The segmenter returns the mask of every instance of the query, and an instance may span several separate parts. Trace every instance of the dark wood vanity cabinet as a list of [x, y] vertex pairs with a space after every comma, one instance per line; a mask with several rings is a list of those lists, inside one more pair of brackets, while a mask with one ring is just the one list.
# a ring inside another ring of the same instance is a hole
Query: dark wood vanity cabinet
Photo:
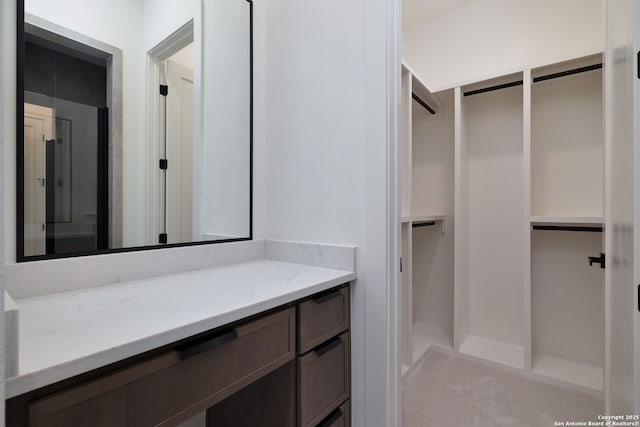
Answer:
[[342, 287], [319, 294], [300, 302], [297, 307], [297, 350], [298, 354], [303, 354], [332, 338], [349, 329], [350, 317], [350, 306], [349, 287]]
[[328, 421], [333, 412], [349, 399], [351, 387], [350, 380], [350, 339], [349, 328], [350, 310], [349, 287], [343, 287], [313, 297], [298, 304], [297, 311], [298, 357], [297, 355], [298, 427], [313, 427]]
[[310, 427], [315, 426], [328, 416], [350, 397], [350, 377], [349, 373], [350, 361], [349, 356], [350, 352], [349, 333], [346, 332], [328, 341], [323, 345], [297, 358], [298, 376], [298, 418], [300, 427]]
[[296, 304], [297, 358], [285, 367], [214, 406], [208, 412], [208, 427], [314, 427], [318, 426], [329, 427], [350, 426], [349, 398], [350, 394], [350, 309], [349, 286], [344, 286], [304, 299]]
[[292, 360], [295, 355], [295, 309], [288, 308], [187, 344], [120, 370], [36, 401], [28, 407], [29, 427], [78, 426], [106, 427], [123, 426], [173, 426], [206, 409]]
[[75, 379], [72, 386], [55, 385], [7, 401], [7, 425], [13, 427], [61, 427], [174, 426], [207, 409], [208, 427], [228, 427], [350, 426], [350, 364], [349, 315], [349, 286], [343, 286], [332, 290], [191, 339], [155, 354], [98, 374], [89, 375], [86, 379]]
[[327, 416], [317, 427], [351, 427], [351, 422], [350, 401], [347, 401]]

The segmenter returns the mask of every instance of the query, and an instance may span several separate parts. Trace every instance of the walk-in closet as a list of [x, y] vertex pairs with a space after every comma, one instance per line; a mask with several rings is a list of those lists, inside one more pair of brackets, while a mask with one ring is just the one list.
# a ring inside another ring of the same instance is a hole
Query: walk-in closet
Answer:
[[[420, 56], [435, 51], [427, 47], [417, 48], [422, 36], [430, 31], [419, 28], [410, 32], [402, 67], [398, 157], [400, 206], [400, 308], [402, 397], [405, 426], [419, 425], [420, 406], [430, 406], [420, 396], [449, 401], [428, 383], [442, 381], [432, 370], [443, 356], [452, 367], [457, 362], [478, 363], [477, 375], [497, 367], [498, 371], [554, 390], [534, 391], [526, 398], [544, 417], [565, 416], [575, 409], [574, 415], [588, 421], [612, 404], [611, 384], [607, 385], [607, 350], [613, 347], [615, 331], [607, 332], [607, 307], [611, 307], [605, 280], [605, 267], [613, 261], [604, 256], [608, 232], [620, 233], [619, 224], [607, 231], [605, 214], [608, 198], [606, 181], [605, 80], [603, 49], [578, 52], [550, 59], [533, 58], [525, 67], [513, 58], [514, 67], [502, 67], [507, 73], [478, 72], [476, 78], [459, 79], [455, 84], [442, 84], [443, 75], [424, 66], [439, 67]], [[552, 403], [535, 400], [545, 393], [570, 411], [553, 413]], [[446, 386], [465, 390], [474, 388], [448, 378]], [[435, 27], [442, 29], [448, 18], [432, 19]], [[495, 382], [493, 404], [508, 396], [500, 396]], [[450, 8], [472, 9], [467, 4]]]
[[405, 301], [405, 338], [403, 362], [408, 368], [433, 345], [601, 390], [604, 340], [603, 319], [603, 205], [604, 155], [602, 120], [602, 55], [595, 55], [467, 85], [432, 95], [406, 64], [403, 68], [404, 141], [401, 146], [402, 198], [402, 277]]

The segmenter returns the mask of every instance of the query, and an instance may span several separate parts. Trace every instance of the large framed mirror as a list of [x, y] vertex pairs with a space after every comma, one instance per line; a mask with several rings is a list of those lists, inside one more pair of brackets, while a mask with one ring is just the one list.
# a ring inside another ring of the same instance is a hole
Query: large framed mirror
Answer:
[[25, 261], [176, 246], [252, 239], [252, 123], [253, 119], [252, 2], [248, 0], [18, 0], [17, 93], [17, 261]]

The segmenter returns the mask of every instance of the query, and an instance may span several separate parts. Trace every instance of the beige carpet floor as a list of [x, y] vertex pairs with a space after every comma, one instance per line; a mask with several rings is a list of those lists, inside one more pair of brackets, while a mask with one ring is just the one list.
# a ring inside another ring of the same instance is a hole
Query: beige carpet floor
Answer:
[[554, 421], [596, 421], [603, 410], [603, 401], [591, 394], [571, 386], [543, 380], [536, 376], [520, 372], [488, 362], [433, 348], [402, 381], [402, 413], [403, 427], [543, 427], [554, 426]]

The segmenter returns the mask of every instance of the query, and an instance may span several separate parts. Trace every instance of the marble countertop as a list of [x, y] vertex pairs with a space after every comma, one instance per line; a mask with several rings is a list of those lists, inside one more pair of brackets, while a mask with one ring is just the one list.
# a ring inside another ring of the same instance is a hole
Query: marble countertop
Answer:
[[258, 260], [69, 292], [16, 300], [20, 310], [19, 345], [19, 375], [6, 381], [6, 397], [10, 398], [206, 331], [282, 305], [355, 279], [355, 272], [263, 259]]

